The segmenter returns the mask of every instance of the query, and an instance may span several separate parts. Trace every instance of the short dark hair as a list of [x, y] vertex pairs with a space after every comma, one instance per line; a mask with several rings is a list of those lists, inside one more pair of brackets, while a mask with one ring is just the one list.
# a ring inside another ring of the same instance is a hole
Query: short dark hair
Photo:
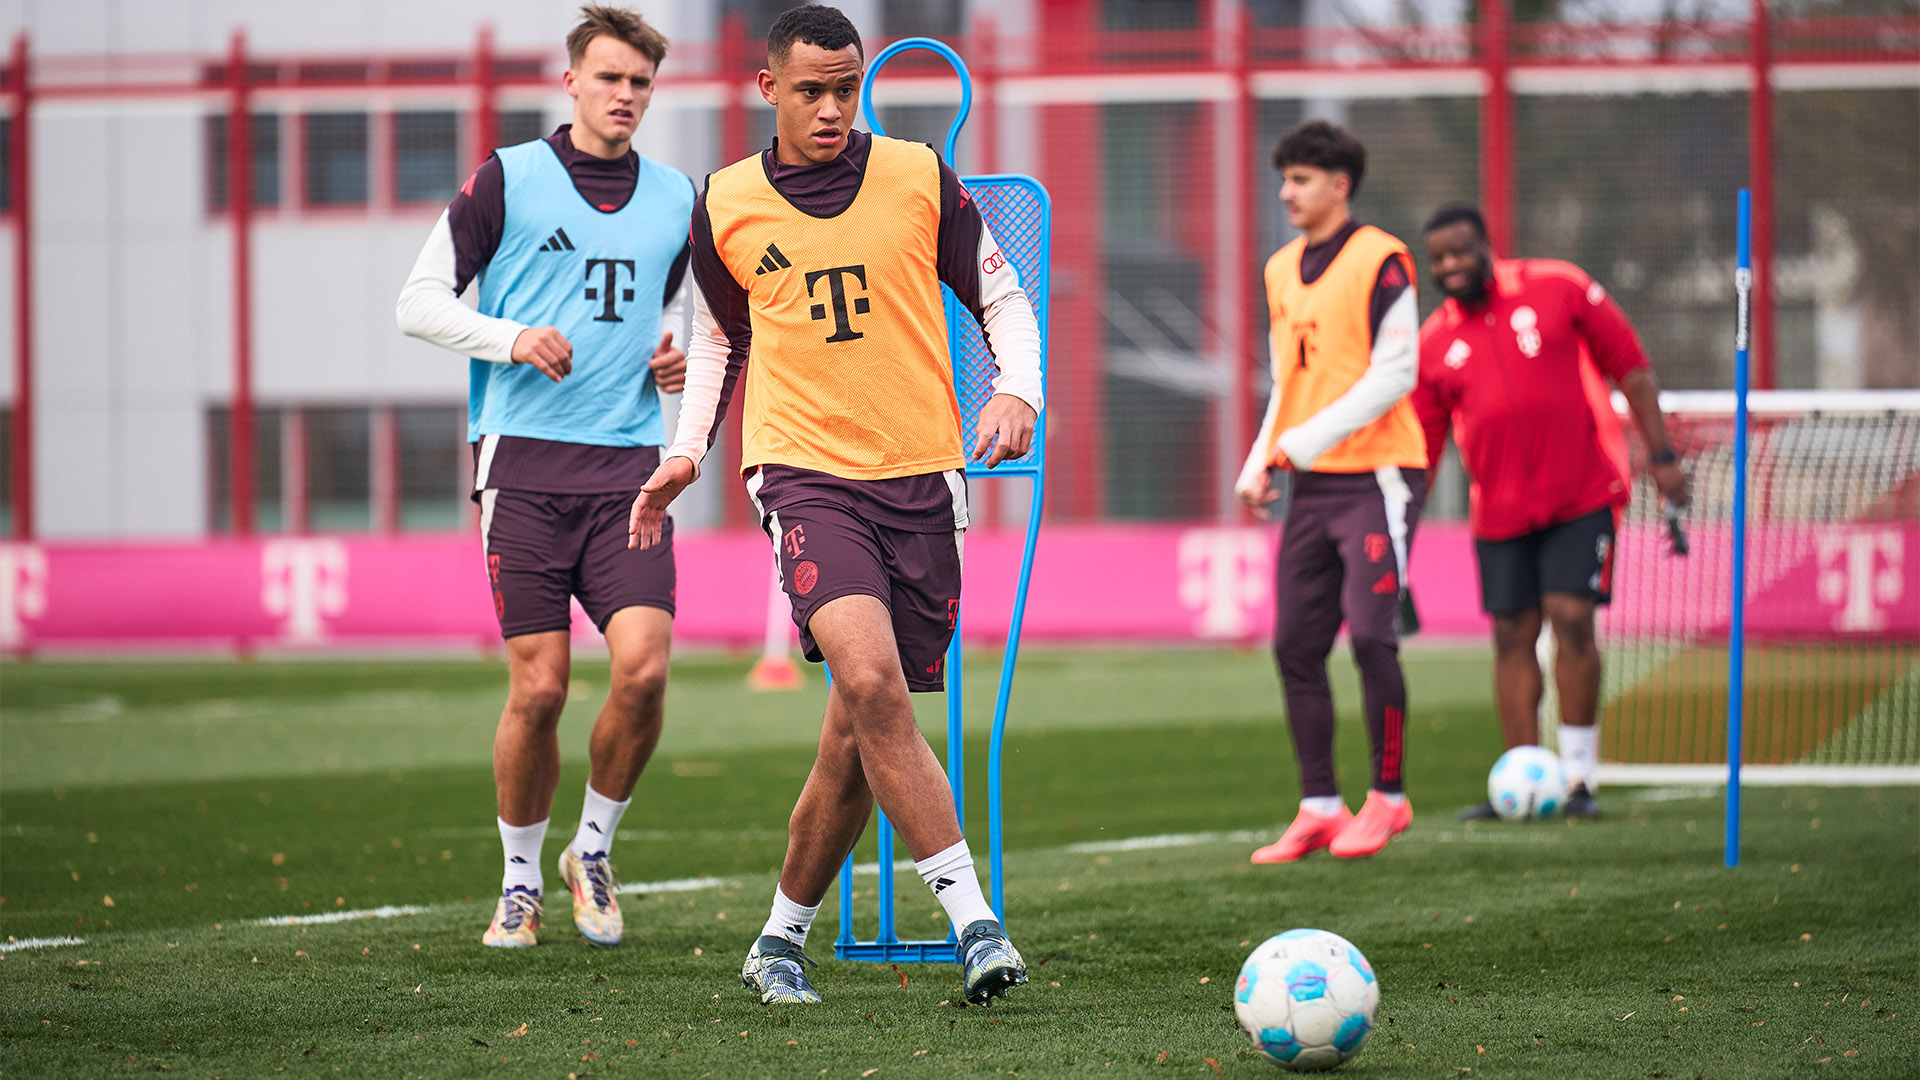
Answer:
[[1436, 211], [1426, 222], [1422, 233], [1430, 233], [1463, 222], [1469, 224], [1480, 239], [1487, 240], [1489, 236], [1484, 218], [1477, 208], [1462, 204], [1457, 204], [1444, 207]]
[[597, 37], [608, 36], [625, 43], [647, 57], [657, 68], [663, 61], [668, 49], [668, 40], [639, 14], [625, 9], [597, 4], [586, 4], [581, 9], [581, 20], [569, 33], [566, 40], [570, 67], [578, 67], [588, 46]]
[[783, 65], [789, 56], [792, 45], [797, 42], [810, 44], [829, 52], [835, 52], [852, 45], [864, 56], [864, 48], [858, 31], [844, 13], [833, 7], [817, 4], [807, 4], [788, 9], [778, 16], [768, 32], [767, 49], [769, 67]]
[[1312, 120], [1298, 125], [1280, 139], [1272, 155], [1272, 165], [1278, 171], [1293, 165], [1303, 165], [1345, 173], [1350, 179], [1349, 197], [1357, 195], [1366, 167], [1366, 151], [1364, 145], [1348, 131], [1323, 120]]

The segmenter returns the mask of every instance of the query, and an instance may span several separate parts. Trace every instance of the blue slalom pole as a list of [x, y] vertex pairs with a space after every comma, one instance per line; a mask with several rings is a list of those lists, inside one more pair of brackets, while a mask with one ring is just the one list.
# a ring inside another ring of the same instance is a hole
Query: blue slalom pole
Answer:
[[1740, 854], [1742, 740], [1744, 709], [1745, 594], [1746, 566], [1746, 497], [1747, 493], [1750, 308], [1753, 273], [1751, 263], [1751, 194], [1744, 187], [1738, 193], [1736, 272], [1735, 394], [1736, 398], [1733, 461], [1734, 479], [1732, 521], [1731, 625], [1729, 631], [1729, 675], [1727, 743], [1728, 765], [1724, 861], [1727, 868], [1738, 867]]

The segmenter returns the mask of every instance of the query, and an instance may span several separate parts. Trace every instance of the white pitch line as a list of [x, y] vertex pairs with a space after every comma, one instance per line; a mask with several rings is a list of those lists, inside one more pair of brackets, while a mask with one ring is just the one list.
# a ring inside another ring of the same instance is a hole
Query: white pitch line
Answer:
[[619, 894], [639, 894], [696, 891], [719, 887], [725, 884], [725, 879], [709, 876], [675, 879], [645, 883], [629, 883], [619, 886], [615, 891]]
[[254, 925], [286, 926], [332, 924], [367, 919], [382, 919], [412, 916], [427, 913], [431, 908], [414, 905], [386, 905], [377, 908], [348, 911], [339, 911], [299, 916], [278, 916], [248, 920]]
[[0, 942], [0, 954], [17, 950], [47, 948], [66, 946], [82, 945], [86, 943], [86, 939], [78, 937], [69, 936], [54, 938], [33, 938]]

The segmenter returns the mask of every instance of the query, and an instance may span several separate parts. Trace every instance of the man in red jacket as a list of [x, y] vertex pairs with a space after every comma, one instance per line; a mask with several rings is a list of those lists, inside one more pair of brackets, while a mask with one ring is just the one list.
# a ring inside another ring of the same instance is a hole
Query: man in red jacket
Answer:
[[[1424, 228], [1435, 282], [1448, 298], [1426, 321], [1421, 330], [1419, 380], [1413, 399], [1426, 433], [1430, 464], [1437, 467], [1451, 425], [1472, 483], [1470, 517], [1480, 569], [1483, 605], [1494, 620], [1496, 703], [1507, 747], [1535, 744], [1543, 681], [1534, 646], [1545, 619], [1558, 645], [1554, 673], [1562, 720], [1558, 739], [1570, 791], [1565, 813], [1590, 818], [1599, 814], [1593, 791], [1601, 665], [1595, 638], [1595, 608], [1610, 598], [1616, 518], [1629, 499], [1627, 449], [1605, 385], [1609, 379], [1625, 396], [1648, 450], [1648, 472], [1664, 499], [1678, 507], [1688, 502], [1688, 480], [1669, 441], [1648, 360], [1626, 316], [1600, 285], [1570, 263], [1551, 260], [1495, 260], [1481, 214], [1469, 207], [1451, 207], [1437, 212]], [[1465, 819], [1494, 817], [1490, 804], [1463, 811]]]

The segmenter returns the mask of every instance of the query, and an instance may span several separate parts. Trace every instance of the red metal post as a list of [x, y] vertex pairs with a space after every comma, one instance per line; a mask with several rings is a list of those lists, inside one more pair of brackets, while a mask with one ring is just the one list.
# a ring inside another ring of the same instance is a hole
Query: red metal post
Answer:
[[1481, 208], [1495, 253], [1511, 255], [1517, 250], [1513, 221], [1514, 165], [1512, 147], [1512, 94], [1510, 81], [1509, 16], [1506, 0], [1480, 0], [1481, 32], [1480, 62], [1487, 82], [1481, 102]]
[[[718, 77], [722, 90], [720, 137], [721, 161], [728, 164], [743, 159], [752, 153], [743, 81], [760, 69], [751, 63], [751, 48], [744, 19], [736, 12], [722, 17], [720, 30]], [[755, 524], [755, 517], [741, 485], [730, 480], [739, 474], [741, 438], [741, 416], [744, 409], [745, 386], [736, 387], [735, 396], [719, 437], [720, 458], [730, 482], [723, 484], [722, 521], [728, 527], [745, 527]]]
[[251, 125], [245, 32], [236, 30], [231, 39], [226, 71], [229, 101], [227, 129], [227, 199], [232, 238], [232, 285], [233, 383], [229, 422], [229, 462], [230, 532], [240, 536], [252, 535], [255, 525], [254, 486], [254, 411], [251, 354], [251, 251], [252, 186]]
[[1773, 139], [1771, 73], [1771, 29], [1765, 0], [1752, 0], [1749, 56], [1751, 71], [1749, 120], [1749, 182], [1752, 193], [1750, 253], [1755, 275], [1752, 298], [1750, 355], [1752, 388], [1773, 389], [1776, 384], [1773, 343], [1774, 303], [1771, 275], [1774, 265]]
[[473, 76], [476, 96], [473, 128], [475, 144], [471, 157], [477, 168], [498, 145], [498, 82], [495, 70], [493, 29], [490, 24], [483, 24], [478, 32], [473, 60]]
[[[1106, 277], [1103, 175], [1103, 107], [1096, 104], [1049, 104], [1040, 107], [1041, 178], [1053, 194], [1054, 229], [1050, 364], [1056, 410], [1049, 436], [1063, 453], [1050, 463], [1056, 479], [1048, 488], [1049, 512], [1073, 522], [1099, 519], [1105, 506]], [[1100, 29], [1095, 5], [1047, 4], [1043, 9], [1041, 36], [1049, 48], [1088, 40]]]
[[370, 412], [370, 489], [374, 530], [379, 534], [390, 535], [399, 531], [401, 502], [400, 483], [400, 460], [397, 411], [393, 405], [375, 405]]
[[34, 396], [33, 391], [33, 320], [30, 139], [31, 99], [28, 40], [24, 33], [14, 39], [9, 67], [14, 94], [8, 146], [9, 181], [13, 227], [14, 385], [10, 452], [12, 531], [15, 538], [30, 539], [34, 536], [33, 445]]
[[[1255, 233], [1258, 229], [1260, 197], [1255, 183], [1254, 144], [1258, 136], [1257, 104], [1251, 85], [1252, 17], [1247, 5], [1240, 4], [1237, 16], [1237, 32], [1233, 55], [1235, 83], [1235, 127], [1231, 134], [1229, 187], [1241, 226], [1228, 235], [1235, 278], [1226, 283], [1226, 294], [1231, 298], [1227, 336], [1231, 374], [1227, 445], [1236, 454], [1244, 453], [1250, 442], [1254, 404], [1252, 365], [1255, 354], [1252, 295], [1260, 278], [1256, 271]], [[1235, 513], [1237, 502], [1230, 489], [1236, 477], [1230, 465], [1224, 477], [1223, 514], [1229, 518], [1245, 516], [1245, 512]]]

